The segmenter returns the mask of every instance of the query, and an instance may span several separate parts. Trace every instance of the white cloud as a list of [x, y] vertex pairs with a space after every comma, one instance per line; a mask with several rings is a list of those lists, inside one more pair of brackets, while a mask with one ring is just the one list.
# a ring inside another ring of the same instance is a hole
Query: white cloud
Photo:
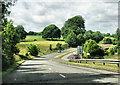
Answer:
[[[12, 19], [13, 19], [15, 25], [19, 25], [19, 24], [23, 25], [26, 31], [37, 31], [39, 32], [43, 30], [44, 28], [45, 27], [51, 24], [56, 24], [60, 29], [64, 24], [64, 23], [67, 19], [77, 15], [82, 15], [85, 20], [85, 26], [87, 30], [98, 30], [105, 33], [109, 32], [111, 33], [115, 33], [115, 31], [118, 26], [118, 4], [112, 2], [118, 2], [118, 0], [109, 0], [111, 1], [105, 0], [99, 0], [101, 1], [95, 0], [59, 0], [55, 1], [57, 0], [18, 0], [18, 1], [15, 6], [14, 5], [11, 9], [10, 7], [11, 13], [12, 14], [8, 17]], [[109, 3], [103, 3], [105, 2], [111, 2]]]

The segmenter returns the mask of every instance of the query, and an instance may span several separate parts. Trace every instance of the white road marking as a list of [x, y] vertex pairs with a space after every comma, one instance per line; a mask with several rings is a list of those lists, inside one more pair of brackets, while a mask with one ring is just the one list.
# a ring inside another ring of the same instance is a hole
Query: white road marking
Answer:
[[51, 68], [48, 69], [51, 70]]
[[62, 77], [64, 78], [67, 77], [62, 74], [58, 74]]

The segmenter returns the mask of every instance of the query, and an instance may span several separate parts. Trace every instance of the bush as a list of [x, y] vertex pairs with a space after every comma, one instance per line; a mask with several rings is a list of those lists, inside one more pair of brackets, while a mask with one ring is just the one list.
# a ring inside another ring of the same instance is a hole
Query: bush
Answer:
[[113, 45], [116, 45], [117, 44], [117, 40], [115, 39], [113, 39], [112, 42]]
[[117, 46], [120, 46], [120, 41], [118, 41], [117, 44]]
[[67, 37], [65, 40], [65, 42], [69, 44], [69, 46], [74, 47], [78, 46], [77, 45], [77, 37], [75, 33], [73, 32], [71, 32]]
[[111, 46], [108, 51], [109, 55], [115, 55], [113, 54], [117, 53], [118, 46]]
[[2, 71], [3, 71], [7, 70], [10, 66], [10, 62], [9, 57], [2, 55]]
[[102, 47], [98, 45], [95, 41], [90, 39], [91, 40], [86, 41], [86, 43], [84, 45], [84, 50], [86, 53], [90, 53], [90, 58], [94, 58], [96, 56], [103, 56], [104, 55], [104, 51]]
[[63, 46], [62, 44], [62, 48], [63, 50], [69, 48], [69, 45], [68, 44], [64, 44]]
[[58, 50], [62, 50], [62, 46], [61, 48], [62, 44], [58, 43], [56, 45], [56, 49]]
[[27, 51], [30, 52], [31, 55], [33, 56], [37, 56], [40, 50], [36, 45], [31, 44], [27, 47]]
[[21, 51], [16, 47], [14, 50], [14, 53], [17, 54]]
[[34, 41], [37, 41], [37, 39], [34, 39]]
[[118, 55], [120, 55], [120, 45], [117, 50]]
[[49, 50], [53, 51], [52, 50], [52, 45], [50, 43], [49, 48]]
[[27, 53], [24, 55], [28, 56], [30, 54]]
[[112, 44], [112, 40], [109, 38], [104, 38], [103, 40], [104, 44]]
[[77, 45], [80, 46], [85, 42], [85, 40], [82, 34], [79, 34], [77, 37]]

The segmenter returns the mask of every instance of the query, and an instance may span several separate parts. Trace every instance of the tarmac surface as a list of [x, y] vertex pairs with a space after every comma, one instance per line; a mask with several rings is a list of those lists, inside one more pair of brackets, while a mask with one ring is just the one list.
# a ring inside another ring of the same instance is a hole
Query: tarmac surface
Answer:
[[14, 71], [2, 79], [3, 83], [4, 84], [8, 83], [7, 84], [11, 83], [15, 84], [22, 83], [27, 84], [27, 83], [31, 84], [48, 83], [59, 83], [57, 84], [64, 83], [75, 83], [90, 84], [95, 83], [106, 84], [110, 85], [110, 84], [114, 85], [118, 85], [120, 84], [119, 80], [120, 82], [119, 74], [115, 72], [105, 71], [106, 70], [101, 70], [90, 68], [83, 67], [77, 66], [68, 65], [59, 63], [59, 62], [64, 61], [65, 61], [69, 58], [66, 58], [72, 54], [69, 54], [65, 56], [61, 59], [56, 59], [52, 58], [63, 53], [76, 49], [77, 48], [71, 48], [66, 50], [59, 53], [53, 53], [46, 55], [41, 56], [27, 61], [23, 63]]

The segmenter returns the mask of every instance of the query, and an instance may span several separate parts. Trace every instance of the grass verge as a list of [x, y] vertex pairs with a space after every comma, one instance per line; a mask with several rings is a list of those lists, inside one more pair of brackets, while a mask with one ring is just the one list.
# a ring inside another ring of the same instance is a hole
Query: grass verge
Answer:
[[75, 50], [73, 50], [62, 54], [54, 57], [55, 58], [61, 58], [65, 55], [66, 55], [75, 51], [77, 51], [77, 49]]
[[85, 62], [80, 63], [65, 61], [67, 62], [60, 62], [60, 63], [72, 65], [79, 66], [88, 67], [98, 69], [106, 70], [115, 72], [119, 72], [120, 74], [120, 68], [118, 68], [116, 64], [112, 64], [106, 63], [106, 65], [104, 65], [101, 63], [97, 63], [93, 64], [92, 62], [85, 63]]
[[8, 74], [14, 70], [21, 64], [26, 60], [22, 60], [20, 61], [19, 61], [15, 63], [9, 68], [7, 70], [3, 72], [2, 73], [2, 77], [6, 76]]

